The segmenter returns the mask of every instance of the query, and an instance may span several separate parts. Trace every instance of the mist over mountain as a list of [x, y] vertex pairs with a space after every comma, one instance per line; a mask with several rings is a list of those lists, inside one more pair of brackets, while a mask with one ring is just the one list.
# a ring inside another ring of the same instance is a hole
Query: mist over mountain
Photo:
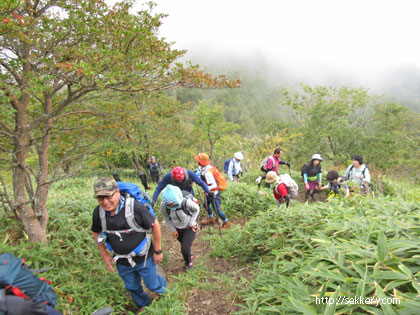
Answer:
[[266, 80], [267, 84], [273, 86], [294, 87], [300, 84], [321, 85], [337, 87], [344, 86], [358, 88], [363, 87], [368, 89], [372, 95], [383, 95], [386, 100], [396, 102], [420, 113], [420, 68], [413, 64], [401, 64], [380, 69], [376, 68], [345, 68], [321, 62], [317, 63], [312, 62], [278, 62], [274, 63], [262, 53], [245, 51], [238, 55], [222, 54], [203, 49], [194, 49], [193, 52], [189, 51], [185, 58], [204, 67], [211, 73], [224, 74], [231, 78], [243, 75], [254, 76]]

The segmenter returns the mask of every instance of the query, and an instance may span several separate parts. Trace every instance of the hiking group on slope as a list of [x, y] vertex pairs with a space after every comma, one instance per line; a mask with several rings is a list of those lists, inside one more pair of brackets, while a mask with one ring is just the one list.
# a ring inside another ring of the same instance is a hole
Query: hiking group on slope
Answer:
[[[229, 229], [232, 225], [221, 208], [221, 192], [226, 189], [227, 182], [223, 175], [212, 163], [208, 155], [203, 152], [193, 157], [199, 165], [195, 172], [176, 165], [159, 181], [155, 191], [151, 202], [141, 194], [130, 191], [130, 184], [138, 188], [135, 184], [122, 182], [115, 173], [116, 180], [111, 178], [98, 178], [94, 184], [94, 195], [98, 204], [93, 211], [91, 229], [101, 256], [107, 269], [111, 272], [117, 271], [141, 313], [150, 303], [150, 298], [143, 288], [142, 281], [149, 290], [159, 294], [165, 292], [166, 278], [159, 274], [157, 266], [163, 259], [161, 227], [154, 213], [153, 207], [162, 193], [160, 211], [173, 237], [179, 241], [184, 262], [184, 270], [189, 271], [193, 266], [191, 248], [197, 232], [200, 207], [192, 186], [194, 182], [204, 191], [204, 205], [207, 212], [207, 218], [201, 220], [200, 225], [211, 225], [216, 223], [215, 212], [223, 222], [221, 230]], [[321, 163], [323, 159], [320, 154], [313, 154], [310, 161], [301, 168], [301, 172], [306, 201], [310, 196], [314, 201], [316, 192], [329, 189], [331, 197], [338, 196], [343, 190], [348, 197], [350, 191], [368, 192], [370, 180], [370, 173], [361, 156], [355, 154], [352, 158], [352, 164], [347, 167], [344, 176], [339, 176], [335, 170], [329, 171], [326, 177], [328, 184], [322, 187], [322, 174]], [[279, 206], [284, 203], [289, 207], [291, 199], [296, 198], [299, 187], [289, 174], [278, 174], [280, 164], [290, 167], [290, 163], [281, 160], [282, 152], [281, 148], [276, 148], [272, 156], [265, 158], [260, 167], [264, 174], [256, 179], [259, 186], [263, 178], [267, 188], [273, 186], [273, 194]], [[241, 162], [245, 156], [240, 152], [236, 152], [233, 158], [225, 161], [224, 170], [231, 182], [238, 181], [242, 173]], [[46, 305], [44, 314], [60, 314]]]
[[[160, 208], [162, 216], [173, 236], [179, 241], [184, 262], [184, 270], [189, 271], [193, 266], [191, 249], [198, 227], [197, 222], [200, 210], [199, 202], [194, 195], [193, 183], [197, 184], [204, 191], [204, 205], [207, 211], [207, 218], [200, 221], [200, 225], [211, 225], [217, 222], [214, 211], [223, 222], [221, 230], [230, 229], [231, 223], [221, 209], [221, 192], [227, 188], [227, 182], [224, 176], [212, 163], [208, 155], [203, 152], [193, 157], [199, 165], [195, 172], [177, 165], [158, 182], [149, 208], [127, 194], [121, 194], [117, 182], [109, 178], [98, 179], [94, 186], [94, 195], [99, 205], [93, 210], [92, 229], [100, 253], [109, 271], [114, 272], [113, 263], [140, 311], [151, 302], [141, 284], [141, 278], [149, 290], [158, 293], [164, 293], [166, 285], [166, 279], [158, 274], [156, 265], [162, 262], [163, 256], [160, 225], [153, 213], [153, 207], [162, 193]], [[360, 189], [367, 190], [370, 182], [370, 174], [360, 155], [352, 156], [352, 163], [347, 169], [344, 176], [338, 178], [338, 173], [333, 170], [327, 173], [328, 185], [322, 186], [322, 174], [321, 163], [323, 159], [320, 154], [313, 154], [311, 160], [301, 168], [306, 201], [310, 197], [314, 200], [315, 192], [328, 189], [338, 195], [342, 187], [347, 191]], [[255, 181], [260, 185], [262, 179], [265, 179], [266, 187], [273, 185], [273, 194], [279, 205], [285, 203], [288, 208], [290, 201], [298, 195], [298, 186], [289, 174], [278, 174], [280, 165], [287, 165], [290, 171], [290, 163], [280, 160], [283, 152], [280, 148], [276, 148], [272, 156], [267, 157], [261, 164], [261, 170], [265, 173]], [[236, 152], [233, 158], [225, 161], [224, 169], [230, 181], [238, 181], [242, 171], [240, 164], [244, 157], [241, 152]]]
[[[305, 202], [310, 197], [315, 202], [315, 193], [324, 190], [330, 190], [329, 199], [340, 195], [349, 196], [350, 191], [357, 191], [363, 193], [368, 193], [371, 179], [368, 167], [364, 164], [361, 155], [356, 155], [352, 156], [352, 164], [348, 166], [344, 176], [339, 177], [337, 171], [333, 170], [329, 171], [326, 177], [328, 184], [322, 187], [322, 172], [321, 163], [323, 159], [320, 154], [313, 154], [311, 158], [310, 162], [304, 164], [301, 169], [301, 175], [303, 183], [303, 188], [305, 192]], [[268, 189], [273, 184], [273, 194], [279, 205], [285, 202], [288, 208], [291, 199], [296, 198], [298, 191], [298, 187], [296, 183], [287, 173], [279, 175], [278, 173], [280, 165], [288, 165], [290, 174], [290, 163], [280, 160], [282, 153], [281, 148], [276, 148], [271, 156], [266, 157], [262, 162], [260, 167], [264, 174], [256, 179], [256, 182], [259, 186], [263, 178]]]

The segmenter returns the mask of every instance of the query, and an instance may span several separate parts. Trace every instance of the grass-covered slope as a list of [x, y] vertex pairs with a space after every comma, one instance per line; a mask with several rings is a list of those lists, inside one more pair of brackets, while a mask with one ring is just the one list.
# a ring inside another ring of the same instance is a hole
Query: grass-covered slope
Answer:
[[[418, 277], [420, 270], [420, 230], [419, 219], [420, 203], [399, 198], [366, 198], [358, 196], [354, 198], [338, 202], [307, 204], [295, 202], [290, 209], [271, 207], [262, 210], [242, 228], [227, 232], [223, 240], [218, 240], [213, 255], [234, 258], [247, 263], [253, 263], [254, 275], [253, 280], [246, 283], [240, 295], [245, 301], [243, 314], [280, 314], [303, 313], [307, 314], [360, 313], [389, 314], [418, 314], [420, 307], [420, 285]], [[373, 298], [373, 303], [382, 298], [378, 306], [360, 302], [361, 298]]]
[[[197, 268], [187, 274], [169, 275], [171, 285], [167, 293], [146, 310], [150, 314], [187, 314], [194, 300], [198, 308], [201, 296], [206, 303], [201, 310], [214, 309], [221, 297], [215, 294], [219, 290], [232, 293], [223, 297], [230, 300], [229, 304], [240, 302], [244, 314], [284, 314], [303, 313], [310, 314], [331, 313], [417, 314], [420, 307], [418, 274], [420, 270], [420, 230], [419, 219], [420, 203], [416, 189], [386, 197], [364, 198], [359, 196], [346, 200], [327, 203], [301, 203], [293, 200], [291, 208], [276, 207], [271, 190], [260, 188], [257, 199], [257, 188], [254, 175], [237, 184], [231, 184], [222, 196], [222, 209], [234, 224], [232, 230], [224, 231], [222, 240], [215, 228], [210, 236], [205, 228], [195, 243], [210, 248], [211, 256], [205, 255], [195, 262]], [[1, 251], [9, 251], [28, 260], [36, 268], [53, 266], [44, 276], [53, 281], [54, 288], [73, 298], [75, 302], [59, 297], [57, 308], [65, 314], [88, 314], [99, 307], [112, 306], [117, 314], [133, 314], [136, 309], [119, 276], [107, 271], [90, 232], [91, 214], [96, 202], [92, 195], [93, 182], [98, 173], [71, 178], [54, 185], [49, 196], [48, 206], [50, 218], [48, 229], [48, 244], [32, 244], [25, 236], [19, 223], [0, 214]], [[373, 305], [348, 304], [330, 305], [315, 302], [323, 297], [336, 298], [399, 298], [401, 303]], [[121, 178], [139, 183], [135, 178], [121, 172]], [[164, 249], [171, 245], [164, 241]], [[201, 192], [195, 187], [200, 199]]]

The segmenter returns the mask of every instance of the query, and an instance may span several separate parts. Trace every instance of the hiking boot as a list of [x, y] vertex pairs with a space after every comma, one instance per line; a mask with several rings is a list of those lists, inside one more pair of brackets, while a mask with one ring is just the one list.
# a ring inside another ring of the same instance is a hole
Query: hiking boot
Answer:
[[186, 272], [187, 272], [193, 268], [193, 264], [191, 263], [189, 264], [184, 266], [185, 273]]
[[210, 225], [216, 224], [216, 222], [215, 218], [207, 218], [209, 219], [205, 219], [201, 221], [202, 226], [203, 225], [207, 225], [212, 224]]
[[228, 229], [232, 226], [231, 225], [230, 221], [225, 221], [227, 222], [223, 222], [221, 229], [224, 230]]

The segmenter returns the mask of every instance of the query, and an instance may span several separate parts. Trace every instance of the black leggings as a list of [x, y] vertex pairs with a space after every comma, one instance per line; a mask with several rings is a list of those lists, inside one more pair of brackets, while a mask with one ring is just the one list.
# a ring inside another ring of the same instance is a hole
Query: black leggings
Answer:
[[195, 238], [196, 232], [195, 232], [190, 228], [186, 228], [188, 229], [177, 229], [178, 235], [178, 240], [181, 244], [181, 252], [183, 256], [185, 263], [185, 265], [189, 265], [191, 262], [191, 247], [193, 242]]
[[151, 176], [152, 182], [157, 183], [158, 183], [160, 178], [159, 174], [156, 174], [152, 173]]

